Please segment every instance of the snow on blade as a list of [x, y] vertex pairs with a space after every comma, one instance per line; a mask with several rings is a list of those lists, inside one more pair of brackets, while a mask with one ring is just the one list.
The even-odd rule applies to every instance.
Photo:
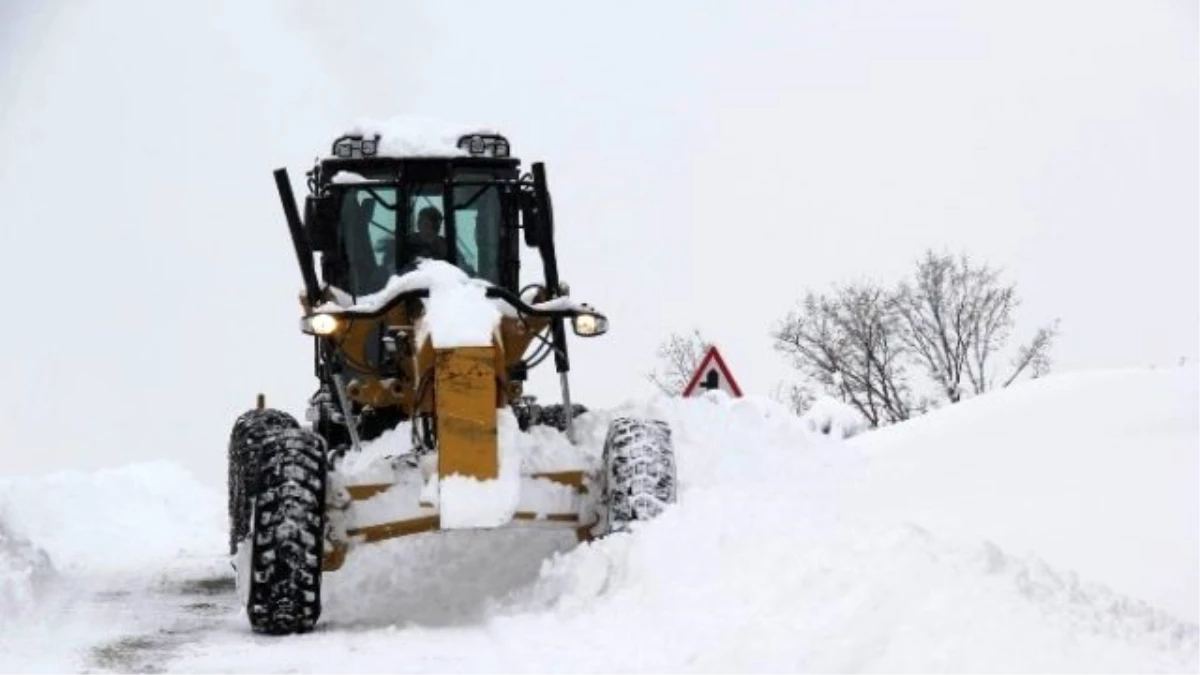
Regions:
[[438, 493], [441, 526], [445, 529], [457, 529], [491, 527], [503, 525], [511, 521], [519, 503], [521, 487], [521, 460], [516, 438], [520, 433], [515, 415], [509, 410], [500, 410], [497, 416], [499, 474], [496, 479], [482, 480], [460, 475], [450, 475], [440, 480]]
[[443, 157], [464, 156], [468, 154], [465, 150], [458, 148], [457, 143], [460, 137], [473, 134], [494, 135], [499, 132], [486, 128], [412, 116], [400, 116], [384, 120], [361, 119], [343, 133], [349, 135], [361, 135], [365, 138], [371, 138], [378, 134], [380, 139], [377, 155], [383, 157]]

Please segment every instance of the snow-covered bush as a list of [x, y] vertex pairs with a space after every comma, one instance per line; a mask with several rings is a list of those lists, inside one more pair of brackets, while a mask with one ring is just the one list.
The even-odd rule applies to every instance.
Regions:
[[848, 438], [856, 435], [869, 428], [869, 423], [863, 415], [853, 407], [828, 395], [817, 398], [801, 417], [802, 420], [810, 431], [838, 438]]

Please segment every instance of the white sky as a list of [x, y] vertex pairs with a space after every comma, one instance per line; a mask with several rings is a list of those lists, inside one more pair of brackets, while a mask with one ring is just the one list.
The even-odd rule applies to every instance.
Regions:
[[[310, 342], [297, 331], [299, 279], [270, 172], [287, 165], [295, 183], [340, 128], [356, 118], [411, 114], [500, 127], [525, 161], [546, 160], [555, 201], [561, 269], [576, 296], [608, 312], [613, 326], [605, 338], [573, 343], [575, 398], [596, 407], [650, 394], [655, 345], [670, 331], [698, 327], [717, 341], [745, 392], [766, 394], [790, 372], [770, 348], [769, 329], [805, 290], [868, 275], [891, 281], [926, 247], [966, 250], [1008, 270], [1023, 297], [1022, 330], [1061, 316], [1063, 333], [1054, 353], [1058, 370], [1196, 362], [1200, 323], [1200, 179], [1197, 9], [1190, 2], [969, 2], [551, 3], [166, 3], [99, 0], [65, 3], [20, 1], [0, 4], [0, 246], [7, 315], [0, 400], [0, 475], [102, 466], [162, 457], [180, 460], [216, 487], [222, 484], [229, 424], [262, 390], [277, 405], [299, 412], [312, 387]], [[554, 394], [552, 368], [535, 379], [538, 393]]]

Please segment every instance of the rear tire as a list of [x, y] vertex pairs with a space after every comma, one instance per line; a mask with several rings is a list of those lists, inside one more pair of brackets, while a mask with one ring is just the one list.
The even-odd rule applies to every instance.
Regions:
[[666, 421], [621, 417], [613, 420], [609, 427], [604, 446], [602, 459], [603, 467], [601, 497], [601, 535], [627, 530], [630, 522], [651, 520], [661, 514], [668, 505], [676, 502], [676, 464], [670, 428]]
[[258, 464], [263, 454], [262, 447], [271, 439], [284, 430], [300, 428], [298, 422], [286, 412], [269, 409], [251, 409], [237, 418], [231, 433], [228, 448], [228, 502], [230, 555], [236, 554], [238, 543], [246, 537], [249, 531], [250, 495], [255, 493], [253, 484], [258, 474]]
[[[561, 432], [565, 432], [567, 427], [567, 410], [564, 404], [559, 403], [544, 406], [534, 405], [525, 407], [514, 406], [514, 412], [518, 420], [519, 428], [523, 431], [527, 431], [534, 426], [546, 426], [556, 429]], [[572, 404], [571, 408], [572, 412], [571, 419], [576, 418], [589, 411], [583, 404]]]
[[247, 612], [251, 626], [255, 632], [277, 635], [308, 632], [315, 626], [321, 611], [321, 581], [324, 546], [325, 500], [327, 469], [324, 441], [313, 432], [301, 429], [289, 429], [272, 436], [263, 446], [262, 462], [255, 492], [252, 496], [253, 522], [250, 541]]
[[[563, 404], [551, 404], [541, 408], [539, 417], [535, 423], [539, 425], [552, 427], [562, 432], [566, 432], [568, 419], [567, 412], [567, 407]], [[587, 408], [580, 404], [572, 404], [571, 409], [571, 418], [572, 420], [587, 412]]]

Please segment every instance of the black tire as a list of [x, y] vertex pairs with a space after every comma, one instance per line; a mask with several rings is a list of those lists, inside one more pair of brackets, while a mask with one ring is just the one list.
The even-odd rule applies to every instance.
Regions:
[[[544, 406], [534, 406], [516, 410], [519, 426], [522, 431], [526, 431], [533, 426], [546, 426], [554, 428], [561, 432], [565, 432], [567, 427], [567, 410], [564, 404], [551, 404]], [[580, 404], [571, 404], [572, 420], [587, 412], [587, 408]]]
[[315, 626], [321, 611], [321, 580], [324, 545], [325, 501], [327, 470], [324, 441], [312, 431], [296, 429], [279, 432], [266, 442], [256, 492], [252, 495], [253, 523], [249, 561], [249, 582], [247, 612], [251, 626], [255, 632], [278, 635], [308, 632]]
[[247, 536], [249, 529], [249, 495], [254, 493], [253, 485], [258, 473], [258, 463], [265, 443], [283, 430], [300, 428], [298, 422], [287, 412], [266, 408], [247, 411], [236, 420], [231, 433], [228, 448], [228, 508], [230, 535], [230, 555], [236, 554], [238, 543]]
[[656, 420], [622, 417], [612, 420], [607, 433], [602, 458], [603, 467], [601, 501], [602, 517], [601, 535], [626, 530], [630, 522], [650, 520], [658, 516], [666, 507], [676, 502], [676, 463], [670, 428], [666, 422]]

